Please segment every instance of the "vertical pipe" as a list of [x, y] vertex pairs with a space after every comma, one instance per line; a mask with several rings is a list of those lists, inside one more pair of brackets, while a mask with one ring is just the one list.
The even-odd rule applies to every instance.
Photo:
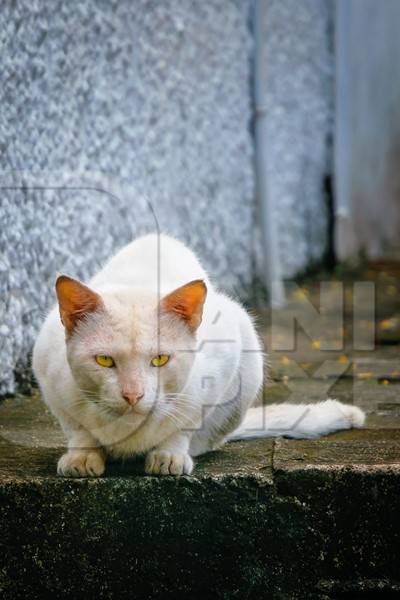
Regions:
[[351, 190], [352, 131], [351, 97], [352, 77], [351, 68], [349, 61], [351, 54], [351, 46], [352, 2], [348, 0], [337, 0], [335, 7], [335, 61], [336, 65], [335, 78], [335, 117], [334, 150], [335, 222], [335, 251], [339, 260], [344, 260], [354, 255], [356, 251], [352, 219]]
[[264, 282], [269, 292], [271, 307], [279, 307], [285, 305], [285, 293], [282, 278], [281, 264], [279, 254], [277, 226], [274, 222], [274, 198], [268, 184], [268, 159], [267, 144], [271, 143], [268, 133], [267, 106], [266, 98], [267, 84], [266, 76], [267, 72], [266, 28], [267, 22], [267, 0], [255, 0], [254, 21], [255, 45], [254, 70], [255, 116], [256, 162], [256, 186], [261, 215], [264, 262]]

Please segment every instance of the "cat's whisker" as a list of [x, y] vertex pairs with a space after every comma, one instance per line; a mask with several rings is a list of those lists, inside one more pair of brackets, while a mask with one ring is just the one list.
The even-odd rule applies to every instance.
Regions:
[[[193, 404], [186, 404], [182, 405], [176, 404], [169, 404], [166, 408], [168, 414], [180, 414], [188, 418], [190, 418], [190, 413], [191, 411], [192, 413], [195, 408]], [[186, 410], [190, 408], [190, 411]]]
[[79, 392], [84, 393], [82, 394], [94, 395], [98, 395], [99, 392], [91, 389], [79, 388], [78, 387]]
[[169, 420], [179, 429], [183, 428], [184, 426], [189, 427], [190, 427], [191, 423], [187, 423], [170, 415], [164, 415], [162, 416], [168, 417]]
[[193, 399], [188, 397], [189, 398], [183, 398], [166, 396], [162, 399], [166, 401], [170, 404], [172, 403], [175, 405], [179, 404], [184, 405], [193, 404]]
[[166, 397], [179, 397], [190, 398], [191, 396], [190, 394], [181, 392], [170, 392], [163, 395]]
[[195, 425], [195, 420], [191, 416], [186, 414], [182, 412], [177, 413], [169, 410], [164, 406], [158, 409], [158, 414], [164, 416], [172, 421], [179, 426], [181, 426], [184, 424], [188, 426]]

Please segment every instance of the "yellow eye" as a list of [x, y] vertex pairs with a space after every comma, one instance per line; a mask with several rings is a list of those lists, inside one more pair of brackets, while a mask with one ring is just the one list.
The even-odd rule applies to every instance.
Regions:
[[160, 354], [152, 359], [151, 361], [151, 365], [155, 367], [161, 367], [168, 363], [170, 357], [168, 355], [164, 354]]
[[97, 363], [98, 364], [103, 367], [110, 368], [115, 366], [115, 363], [112, 357], [103, 355], [97, 355], [96, 354], [95, 359]]

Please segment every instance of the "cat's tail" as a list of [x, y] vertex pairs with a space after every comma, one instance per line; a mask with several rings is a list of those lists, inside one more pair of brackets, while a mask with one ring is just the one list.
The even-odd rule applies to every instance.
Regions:
[[292, 438], [313, 438], [339, 430], [362, 427], [365, 421], [365, 414], [360, 408], [329, 399], [315, 404], [290, 404], [286, 403], [260, 406], [248, 409], [244, 419], [241, 424], [233, 433], [228, 436], [228, 440], [238, 440], [284, 436]]

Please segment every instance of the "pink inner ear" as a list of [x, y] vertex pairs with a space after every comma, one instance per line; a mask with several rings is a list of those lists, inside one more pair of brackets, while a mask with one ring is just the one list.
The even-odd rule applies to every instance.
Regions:
[[84, 316], [97, 310], [103, 306], [101, 298], [97, 293], [78, 281], [63, 275], [57, 278], [56, 289], [59, 305], [61, 319], [65, 327], [68, 334], [72, 333], [77, 324]]
[[207, 288], [203, 280], [195, 280], [175, 290], [162, 299], [161, 304], [162, 309], [167, 312], [172, 312], [187, 323], [189, 327], [193, 330], [197, 329], [201, 322], [204, 303], [207, 295]]

